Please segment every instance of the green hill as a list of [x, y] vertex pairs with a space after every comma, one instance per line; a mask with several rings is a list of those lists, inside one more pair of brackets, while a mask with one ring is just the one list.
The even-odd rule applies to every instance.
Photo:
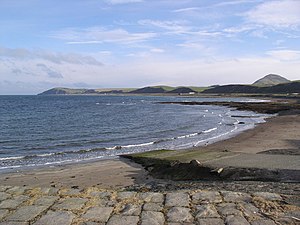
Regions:
[[220, 94], [227, 93], [251, 93], [266, 94], [264, 93], [273, 94], [281, 94], [296, 93], [300, 93], [300, 82], [290, 82], [288, 83], [280, 84], [272, 86], [261, 87], [250, 85], [228, 85], [220, 86], [210, 89], [203, 91], [203, 93], [216, 93]]
[[253, 85], [256, 86], [261, 87], [272, 86], [276, 85], [290, 82], [291, 81], [279, 75], [274, 74], [270, 74], [254, 82]]

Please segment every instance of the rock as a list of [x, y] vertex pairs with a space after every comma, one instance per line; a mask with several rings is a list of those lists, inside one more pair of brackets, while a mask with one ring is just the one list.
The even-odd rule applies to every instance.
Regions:
[[209, 204], [204, 204], [206, 205], [202, 205], [196, 206], [196, 218], [216, 218], [220, 217], [220, 216], [217, 211], [215, 207], [213, 205]]
[[164, 225], [165, 219], [163, 213], [159, 212], [147, 211], [143, 211], [141, 217], [141, 225]]
[[191, 159], [190, 164], [196, 167], [201, 166], [201, 165], [200, 161], [196, 160], [192, 160]]
[[189, 208], [179, 207], [174, 207], [170, 209], [167, 214], [168, 222], [173, 222], [186, 223], [184, 222], [190, 223], [194, 221], [193, 217], [190, 212], [190, 210]]
[[213, 191], [200, 191], [193, 194], [192, 197], [193, 202], [198, 204], [199, 203], [218, 203], [222, 202], [222, 198], [219, 192]]
[[107, 222], [109, 218], [113, 211], [113, 207], [93, 207], [89, 209], [88, 209], [86, 213], [81, 217], [88, 220], [91, 220], [105, 223], [106, 222]]
[[137, 216], [127, 216], [115, 215], [111, 217], [107, 223], [107, 225], [137, 225], [139, 221], [139, 217]]
[[241, 216], [231, 215], [227, 217], [226, 216], [225, 224], [228, 225], [250, 225], [250, 223], [243, 217]]
[[42, 216], [34, 225], [55, 225], [71, 225], [72, 221], [75, 217], [75, 215], [74, 214], [70, 212], [60, 211], [48, 211], [46, 215]]
[[170, 207], [175, 206], [179, 207], [180, 206], [184, 207], [185, 206], [189, 206], [190, 202], [190, 198], [188, 194], [183, 192], [177, 192], [173, 193], [169, 193], [166, 195], [166, 199], [165, 206]]

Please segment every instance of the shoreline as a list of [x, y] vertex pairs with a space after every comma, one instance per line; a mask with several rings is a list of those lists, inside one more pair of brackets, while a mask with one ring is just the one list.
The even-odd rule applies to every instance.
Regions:
[[[110, 188], [115, 189], [133, 187], [140, 188], [150, 183], [154, 184], [161, 184], [166, 187], [170, 183], [170, 188], [176, 188], [177, 182], [173, 182], [168, 179], [164, 180], [153, 178], [151, 172], [141, 165], [136, 163], [132, 160], [125, 159], [122, 157], [115, 159], [103, 159], [69, 164], [50, 166], [20, 171], [8, 171], [0, 174], [0, 183], [4, 185], [21, 186], [31, 186], [54, 187], [81, 188], [93, 186], [103, 188]], [[279, 157], [283, 157], [285, 153], [290, 154], [291, 149], [299, 150], [300, 136], [300, 114], [296, 111], [290, 113], [286, 111], [285, 115], [281, 115], [273, 117], [267, 119], [265, 123], [257, 124], [254, 128], [243, 131], [232, 137], [208, 145], [186, 149], [169, 151], [165, 155], [163, 152], [163, 159], [172, 160], [180, 160], [185, 163], [195, 159], [199, 160], [206, 165], [222, 166], [222, 161], [218, 160], [224, 154], [229, 156], [229, 163], [239, 163], [243, 166], [242, 162], [232, 159], [231, 155], [241, 155], [248, 156], [246, 153], [258, 156], [257, 153], [271, 151], [264, 155], [273, 155], [272, 151], [277, 150], [277, 156], [279, 151]], [[208, 181], [199, 181], [196, 187], [203, 185], [211, 188], [215, 186], [215, 182]], [[227, 182], [217, 181], [222, 188], [231, 189]], [[282, 166], [288, 165], [290, 161], [282, 161]], [[281, 183], [285, 188], [282, 189], [289, 189], [289, 186]], [[272, 181], [269, 188], [275, 187]], [[189, 187], [185, 181], [183, 186]], [[263, 103], [264, 107], [270, 103]], [[247, 105], [254, 103], [241, 103]], [[298, 172], [300, 167], [296, 165]], [[265, 157], [263, 154], [258, 157]], [[156, 185], [152, 186], [157, 189]], [[241, 189], [245, 188], [240, 185]], [[232, 180], [230, 183], [236, 182]]]
[[[19, 171], [0, 173], [0, 183], [4, 185], [20, 186], [24, 186], [61, 187], [59, 188], [65, 187], [70, 188], [79, 186], [81, 188], [93, 186], [104, 188], [111, 188], [115, 189], [135, 186], [139, 187], [149, 183], [168, 183], [170, 180], [164, 180], [156, 179], [149, 175], [148, 171], [144, 169], [142, 165], [138, 164], [133, 161], [119, 157], [116, 159], [88, 161], [86, 162], [59, 165]], [[287, 118], [296, 118], [300, 125], [300, 115], [293, 115], [291, 116], [278, 116], [269, 118], [265, 123], [259, 124], [252, 129], [249, 129], [240, 133], [235, 136], [228, 139], [219, 141], [206, 146], [192, 148], [173, 151], [170, 151], [171, 157], [173, 152], [190, 155], [191, 152], [199, 151], [204, 152], [210, 151], [217, 152], [223, 152], [229, 144], [232, 146], [232, 150], [234, 152], [238, 150], [244, 139], [255, 138], [255, 135], [262, 133], [268, 130], [274, 130], [275, 134], [274, 125], [276, 127], [279, 123], [283, 123], [287, 126], [292, 125], [286, 122]], [[256, 141], [253, 146], [248, 146], [247, 151], [251, 148], [255, 149]], [[269, 145], [268, 144], [260, 151], [266, 151]], [[277, 145], [283, 147], [279, 140], [278, 140]], [[283, 148], [289, 149], [288, 144]], [[205, 186], [209, 186], [205, 180]], [[229, 185], [225, 182], [225, 186]], [[279, 137], [282, 132], [279, 132]], [[288, 137], [291, 134], [287, 133]], [[297, 130], [298, 126], [294, 128]], [[255, 154], [256, 152], [251, 152]]]

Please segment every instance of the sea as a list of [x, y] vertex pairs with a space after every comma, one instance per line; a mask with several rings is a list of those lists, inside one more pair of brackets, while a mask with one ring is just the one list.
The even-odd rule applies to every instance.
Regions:
[[159, 104], [159, 102], [206, 101], [262, 101], [257, 99], [239, 98], [195, 98], [171, 96], [110, 96], [106, 95], [96, 96], [0, 96], [0, 172], [15, 169], [34, 168], [40, 166], [48, 166], [113, 158], [123, 154], [142, 152], [161, 149], [184, 149], [196, 146], [206, 145], [216, 141], [231, 137], [245, 130], [253, 128], [256, 124], [264, 122], [268, 115], [245, 111], [238, 111], [228, 107], [204, 105], [198, 105]]

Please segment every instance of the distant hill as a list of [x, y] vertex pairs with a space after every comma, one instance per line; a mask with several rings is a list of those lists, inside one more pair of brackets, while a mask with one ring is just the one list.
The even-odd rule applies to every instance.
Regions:
[[114, 88], [106, 89], [78, 89], [66, 88], [56, 87], [58, 88], [53, 88], [43, 92], [38, 95], [80, 95], [103, 94], [122, 94], [127, 93], [132, 90], [136, 90], [134, 89], [127, 88], [123, 88], [117, 89], [119, 88], [113, 89]]
[[184, 94], [194, 92], [196, 91], [192, 89], [187, 87], [180, 87], [178, 88], [177, 88], [173, 90], [166, 92], [169, 93], [175, 93], [180, 94], [180, 93]]
[[38, 95], [68, 95], [83, 94], [87, 94], [86, 92], [90, 90], [88, 89], [76, 89], [64, 88], [56, 87], [58, 88], [53, 88], [43, 92]]
[[276, 85], [290, 82], [291, 81], [279, 75], [274, 74], [270, 74], [258, 80], [253, 83], [254, 86], [264, 87], [268, 86], [272, 86]]
[[151, 94], [160, 93], [164, 93], [166, 92], [164, 88], [160, 87], [145, 87], [143, 88], [137, 89], [130, 92], [128, 93], [137, 94]]
[[297, 82], [292, 82], [280, 84], [272, 86], [265, 87], [261, 87], [250, 85], [226, 85], [220, 86], [203, 91], [203, 93], [219, 93], [217, 94], [224, 93], [275, 93], [273, 94], [280, 93], [300, 93], [300, 82], [295, 81]]
[[270, 74], [256, 81], [251, 85], [215, 85], [208, 87], [184, 86], [175, 87], [162, 85], [158, 86], [151, 86], [140, 88], [113, 88], [91, 89], [77, 89], [65, 88], [59, 87], [50, 89], [39, 94], [40, 95], [90, 95], [113, 94], [188, 94], [193, 92], [196, 93], [229, 93], [275, 93], [300, 93], [300, 81], [294, 81], [292, 82], [285, 78], [281, 76], [273, 74]]

